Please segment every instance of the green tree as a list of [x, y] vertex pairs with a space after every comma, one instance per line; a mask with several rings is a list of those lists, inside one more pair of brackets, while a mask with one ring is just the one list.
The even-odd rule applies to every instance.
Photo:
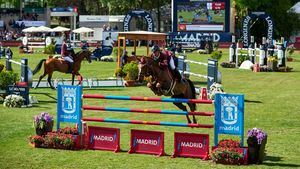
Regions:
[[[288, 38], [296, 31], [300, 29], [300, 20], [298, 15], [292, 11], [288, 11], [294, 4], [295, 0], [284, 0], [286, 1], [278, 0], [235, 0], [232, 5], [236, 5], [238, 20], [237, 25], [241, 30], [242, 26], [242, 20], [249, 12], [254, 11], [264, 11], [271, 16], [274, 22], [274, 38], [277, 39], [282, 36], [283, 37]], [[252, 26], [251, 34], [260, 38], [266, 35], [261, 33], [266, 29], [266, 24], [263, 20], [259, 20]]]

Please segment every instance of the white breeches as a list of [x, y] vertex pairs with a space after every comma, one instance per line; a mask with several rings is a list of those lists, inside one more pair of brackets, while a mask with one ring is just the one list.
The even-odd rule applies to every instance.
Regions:
[[66, 56], [65, 55], [64, 60], [69, 62], [72, 63], [74, 62], [72, 58], [70, 56]]
[[171, 69], [174, 70], [176, 67], [174, 62], [173, 57], [171, 57], [169, 63]]

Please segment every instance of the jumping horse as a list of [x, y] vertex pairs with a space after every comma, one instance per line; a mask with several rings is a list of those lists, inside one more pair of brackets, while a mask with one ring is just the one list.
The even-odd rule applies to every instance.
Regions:
[[[40, 61], [36, 67], [33, 71], [33, 75], [37, 73], [41, 68], [44, 62], [44, 72], [39, 78], [39, 80], [36, 86], [34, 87], [36, 88], [38, 87], [41, 80], [47, 75], [49, 75], [48, 76], [47, 80], [51, 88], [54, 89], [54, 88], [51, 82], [52, 75], [54, 71], [60, 71], [58, 72], [68, 73], [68, 62], [60, 58], [53, 58], [51, 55], [47, 60], [45, 59], [40, 60]], [[86, 58], [89, 63], [91, 62], [91, 52], [88, 50], [83, 50], [75, 54], [72, 72], [71, 71], [72, 77], [72, 85], [74, 85], [74, 80], [75, 76], [77, 76], [80, 84], [82, 83], [83, 78], [80, 74], [79, 71], [81, 66], [81, 62]]]
[[[143, 81], [144, 77], [150, 77], [150, 81], [147, 85], [154, 93], [155, 94], [159, 96], [163, 95], [166, 96], [171, 96], [171, 98], [178, 98], [195, 99], [196, 97], [195, 87], [193, 83], [193, 82], [188, 79], [183, 79], [183, 82], [178, 82], [172, 78], [172, 74], [168, 68], [162, 68], [151, 57], [142, 57], [139, 62], [138, 68], [139, 67], [138, 81], [141, 82]], [[183, 111], [187, 111], [187, 107], [181, 103], [172, 103], [176, 106]], [[196, 109], [196, 104], [194, 103], [187, 103], [189, 107], [191, 112], [194, 112]], [[191, 119], [187, 114], [186, 116], [188, 123], [191, 123]], [[193, 116], [193, 123], [197, 123], [197, 121], [194, 115]]]

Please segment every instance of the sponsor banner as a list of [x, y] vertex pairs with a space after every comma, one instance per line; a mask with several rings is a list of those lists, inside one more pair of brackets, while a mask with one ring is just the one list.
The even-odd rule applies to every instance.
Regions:
[[80, 15], [79, 18], [79, 22], [123, 22], [123, 20], [125, 16], [126, 15], [111, 15], [113, 16], [105, 15]]
[[170, 40], [176, 43], [181, 43], [184, 49], [185, 48], [203, 48], [204, 50], [205, 41], [207, 40], [211, 40], [214, 42], [230, 42], [231, 40], [231, 33], [222, 33], [224, 32], [216, 33], [218, 32], [213, 33], [209, 33], [191, 32], [178, 32], [174, 33], [170, 33], [169, 36]]
[[222, 134], [239, 135], [241, 138], [241, 144], [243, 144], [244, 128], [244, 95], [230, 94], [216, 94], [215, 99], [215, 145], [217, 145], [218, 141], [218, 134]]
[[139, 17], [139, 18], [141, 17], [145, 19], [147, 24], [147, 31], [148, 31], [152, 32], [154, 29], [154, 22], [152, 17], [150, 13], [146, 11], [142, 10], [133, 10], [129, 12], [125, 15], [123, 22], [124, 24], [124, 31], [127, 32], [125, 31], [130, 31], [130, 23], [132, 18], [135, 17]]
[[97, 127], [93, 126], [89, 126], [88, 128], [89, 144], [89, 149], [106, 150], [114, 151], [116, 152], [120, 151], [120, 129], [116, 128]]
[[80, 15], [79, 18], [79, 22], [109, 22], [109, 16], [105, 15], [107, 16], [99, 15]]
[[179, 24], [179, 30], [182, 31], [204, 31], [208, 30], [213, 31], [224, 31], [224, 25], [220, 24], [195, 24], [191, 25], [187, 24]]
[[207, 134], [184, 133], [175, 132], [174, 135], [174, 152], [173, 156], [175, 157], [177, 156], [186, 157], [205, 158], [209, 155], [209, 135]]
[[26, 105], [30, 104], [29, 97], [29, 87], [25, 86], [26, 87], [14, 85], [9, 85], [8, 88], [8, 95], [14, 94], [17, 95], [21, 96], [25, 99], [24, 104]]
[[129, 153], [137, 153], [148, 154], [152, 154], [160, 156], [164, 154], [164, 133], [162, 132], [153, 131], [139, 130], [131, 130], [131, 135], [130, 148]]
[[36, 26], [34, 27], [42, 26], [46, 26], [46, 21], [16, 21], [17, 24], [20, 25], [23, 23], [25, 24], [25, 27], [29, 27]]
[[60, 126], [60, 122], [66, 122], [75, 123], [79, 125], [79, 131], [81, 134], [81, 120], [82, 116], [81, 107], [82, 102], [81, 101], [82, 91], [82, 87], [80, 86], [62, 85], [58, 85], [57, 92], [58, 90], [57, 99], [57, 112], [58, 110], [57, 117], [57, 128], [58, 130]]

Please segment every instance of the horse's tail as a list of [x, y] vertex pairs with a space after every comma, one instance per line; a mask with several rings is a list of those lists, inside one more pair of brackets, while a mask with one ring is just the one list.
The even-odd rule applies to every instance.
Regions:
[[33, 71], [32, 70], [33, 75], [34, 75], [41, 69], [42, 65], [46, 60], [47, 59], [44, 59], [40, 60], [40, 61]]
[[[195, 87], [193, 83], [190, 79], [185, 79], [188, 81], [192, 95], [192, 99], [196, 99], [196, 91]], [[193, 103], [195, 107], [195, 111], [196, 109], [197, 104], [195, 103]]]

